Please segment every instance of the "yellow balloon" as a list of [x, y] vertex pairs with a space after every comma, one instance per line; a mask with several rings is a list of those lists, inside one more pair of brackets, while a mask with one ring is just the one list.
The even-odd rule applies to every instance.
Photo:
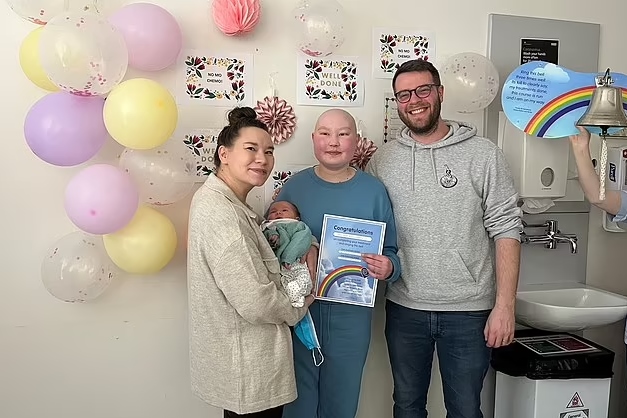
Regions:
[[177, 245], [177, 236], [175, 228], [169, 218], [152, 208], [145, 206], [140, 206], [133, 219], [121, 230], [103, 236], [103, 240], [106, 251], [113, 262], [122, 270], [134, 274], [153, 274], [163, 269], [174, 257]]
[[39, 50], [39, 42], [42, 31], [44, 27], [40, 26], [30, 32], [23, 40], [19, 52], [19, 59], [20, 65], [24, 73], [29, 80], [42, 89], [52, 92], [58, 91], [59, 89], [48, 77], [42, 66]]
[[175, 131], [178, 120], [178, 109], [175, 101], [171, 93], [157, 82], [153, 80], [142, 78], [136, 78], [122, 82], [111, 91], [106, 100], [103, 113], [105, 125], [112, 138], [122, 145], [128, 148], [142, 150], [155, 148], [166, 142]]

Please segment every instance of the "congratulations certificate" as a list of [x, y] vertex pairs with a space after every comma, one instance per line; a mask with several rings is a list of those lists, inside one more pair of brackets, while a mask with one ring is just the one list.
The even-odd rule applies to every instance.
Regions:
[[361, 258], [361, 254], [382, 254], [385, 234], [386, 223], [325, 214], [323, 219], [316, 285], [316, 299], [325, 300], [370, 307], [374, 306], [378, 280], [370, 276], [366, 264]]

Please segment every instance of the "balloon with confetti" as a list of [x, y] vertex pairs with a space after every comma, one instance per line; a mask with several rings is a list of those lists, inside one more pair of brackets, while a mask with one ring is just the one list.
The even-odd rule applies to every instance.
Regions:
[[119, 271], [106, 253], [102, 237], [93, 235], [80, 231], [76, 231], [66, 235], [55, 242], [48, 250], [41, 264], [41, 278], [45, 288], [53, 296], [63, 301], [72, 303], [89, 301], [97, 298], [105, 292]]
[[71, 93], [83, 96], [94, 96], [107, 94], [122, 81], [126, 74], [128, 66], [128, 51], [123, 35], [100, 15], [87, 12], [67, 12], [56, 16], [50, 20], [42, 30], [39, 42], [39, 50], [42, 67], [49, 78], [56, 86]]
[[6, 0], [11, 9], [19, 16], [28, 21], [42, 26], [47, 24], [52, 18], [61, 13], [70, 11], [75, 12], [90, 12], [95, 13], [99, 12], [98, 7], [97, 0]]
[[442, 83], [446, 88], [446, 104], [448, 108], [461, 113], [472, 113], [481, 111], [488, 107], [497, 96], [500, 84], [498, 71], [493, 63], [483, 55], [470, 52], [466, 52], [451, 56], [446, 61], [440, 71]]
[[190, 194], [197, 180], [196, 169], [196, 162], [194, 156], [183, 142], [179, 140], [171, 139], [161, 146], [146, 150], [138, 150], [127, 148], [122, 152], [118, 166], [130, 175], [138, 189], [141, 201], [145, 203], [157, 206], [168, 205], [178, 202]]
[[320, 0], [314, 1], [304, 0], [293, 10], [295, 38], [298, 44], [298, 48], [307, 55], [314, 57], [322, 57], [330, 55], [336, 51], [344, 42], [345, 38], [345, 29], [346, 15], [342, 6], [335, 0]]

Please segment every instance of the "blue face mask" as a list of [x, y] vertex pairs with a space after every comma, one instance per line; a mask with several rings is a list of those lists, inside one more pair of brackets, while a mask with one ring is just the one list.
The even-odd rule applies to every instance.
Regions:
[[295, 333], [301, 342], [306, 346], [308, 350], [312, 351], [312, 355], [315, 366], [320, 366], [324, 360], [320, 347], [320, 345], [313, 320], [309, 311], [307, 311], [306, 315], [295, 325], [294, 330]]

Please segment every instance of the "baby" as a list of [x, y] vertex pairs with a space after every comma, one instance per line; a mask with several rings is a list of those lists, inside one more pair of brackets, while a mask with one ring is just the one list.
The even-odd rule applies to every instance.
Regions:
[[304, 307], [305, 297], [311, 293], [313, 285], [307, 265], [300, 261], [316, 241], [307, 225], [301, 221], [298, 209], [291, 203], [284, 201], [272, 203], [268, 210], [268, 220], [264, 221], [261, 226], [263, 232], [274, 251], [281, 265], [281, 283], [294, 307]]

